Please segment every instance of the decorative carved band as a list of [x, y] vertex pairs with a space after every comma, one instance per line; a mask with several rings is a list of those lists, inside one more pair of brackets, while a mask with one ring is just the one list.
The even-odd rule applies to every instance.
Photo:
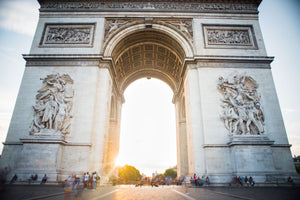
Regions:
[[250, 26], [238, 26], [216, 25], [218, 26], [212, 25], [205, 25], [203, 26], [205, 41], [205, 47], [210, 48], [256, 48], [256, 44], [253, 35], [252, 27]]
[[45, 47], [53, 47], [57, 46], [61, 47], [63, 45], [67, 45], [67, 47], [77, 47], [75, 46], [84, 47], [88, 47], [92, 46], [94, 34], [95, 24], [46, 24], [44, 30], [44, 31], [43, 37], [40, 44]]
[[48, 0], [42, 1], [40, 0], [41, 7], [40, 11], [104, 11], [102, 10], [111, 11], [134, 11], [132, 12], [140, 11], [149, 11], [153, 12], [158, 11], [179, 11], [208, 12], [232, 12], [257, 13], [257, 9], [258, 5], [257, 1], [250, 1], [246, 2], [234, 1], [236, 2], [230, 1], [226, 2], [222, 1], [218, 2], [200, 1], [171, 1], [167, 2], [157, 1], [150, 1], [146, 2], [140, 1], [136, 2], [128, 1], [98, 1], [94, 0], [86, 2], [80, 1], [46, 1]]

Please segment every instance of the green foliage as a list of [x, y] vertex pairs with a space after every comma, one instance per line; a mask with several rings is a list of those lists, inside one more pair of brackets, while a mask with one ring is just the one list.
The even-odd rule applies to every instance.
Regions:
[[169, 176], [173, 178], [173, 179], [177, 177], [177, 171], [172, 168], [168, 168], [170, 169], [166, 169], [164, 175], [164, 177], [168, 177]]
[[139, 171], [140, 170], [138, 170], [134, 167], [129, 165], [125, 165], [125, 166], [119, 168], [118, 174], [119, 178], [120, 178], [127, 181], [131, 180], [135, 181], [133, 180], [138, 180], [142, 177]]
[[164, 179], [165, 178], [164, 174], [159, 174], [155, 176], [155, 180], [157, 178]]

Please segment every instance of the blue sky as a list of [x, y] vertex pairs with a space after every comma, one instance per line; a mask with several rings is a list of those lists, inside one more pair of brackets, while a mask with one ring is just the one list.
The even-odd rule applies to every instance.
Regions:
[[[298, 83], [300, 72], [300, 65], [298, 59], [300, 56], [300, 1], [294, 0], [264, 0], [259, 7], [259, 20], [264, 39], [265, 45], [269, 56], [275, 56], [275, 60], [271, 65], [275, 84], [277, 91], [289, 141], [293, 145], [291, 149], [293, 154], [300, 155], [300, 100], [300, 84]], [[2, 150], [2, 142], [4, 142], [17, 95], [25, 66], [25, 62], [22, 57], [22, 54], [27, 54], [29, 51], [38, 19], [38, 10], [39, 6], [36, 0], [0, 0], [0, 101], [0, 153]], [[165, 98], [166, 101], [170, 102], [171, 90], [166, 87], [156, 83], [155, 80], [151, 80], [146, 83], [140, 83], [136, 82], [129, 86], [128, 90], [129, 96], [126, 96], [126, 102], [130, 103], [141, 91], [145, 91], [146, 84], [151, 83], [153, 90], [157, 90], [161, 88], [167, 88], [165, 91], [169, 90]], [[174, 140], [171, 141], [172, 145], [171, 149], [174, 148], [175, 139], [174, 134], [175, 126], [172, 134], [170, 133]], [[173, 159], [177, 157], [173, 153], [168, 156]], [[161, 123], [153, 121], [152, 125]], [[135, 85], [142, 85], [145, 84], [145, 88]], [[124, 103], [123, 112], [127, 109]], [[170, 160], [169, 166], [174, 163]], [[151, 103], [144, 102], [147, 106]], [[169, 103], [171, 107], [174, 108], [173, 104]], [[152, 102], [155, 100], [147, 98]], [[166, 145], [166, 142], [159, 145]]]

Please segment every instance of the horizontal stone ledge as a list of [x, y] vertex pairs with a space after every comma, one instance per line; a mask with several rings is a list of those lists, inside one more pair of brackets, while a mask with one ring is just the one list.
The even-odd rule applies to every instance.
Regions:
[[26, 143], [40, 143], [57, 144], [66, 144], [67, 142], [61, 137], [49, 137], [51, 136], [45, 137], [34, 136], [32, 137], [24, 138], [20, 138], [20, 140], [23, 144]]
[[[225, 144], [206, 144], [202, 146], [204, 147], [202, 148], [227, 148], [233, 145]], [[272, 146], [270, 147], [279, 148], [289, 148], [293, 145], [289, 144], [273, 144], [269, 146]], [[247, 143], [243, 143], [243, 145], [248, 145]]]
[[[241, 63], [257, 62], [270, 64], [274, 59], [274, 57], [264, 56], [221, 56], [201, 55], [196, 55], [193, 57], [186, 57], [185, 60], [186, 63], [202, 61], [209, 62], [243, 62]], [[30, 60], [49, 59], [97, 59], [105, 61], [113, 61], [112, 57], [107, 56], [103, 56], [103, 54], [23, 54], [23, 57], [26, 61]]]
[[275, 147], [276, 149], [276, 147], [283, 148], [289, 148], [293, 145], [289, 144], [275, 144], [271, 145], [271, 147]]
[[270, 64], [274, 59], [274, 57], [262, 56], [215, 56], [206, 55], [202, 56], [194, 56], [194, 61], [211, 62], [224, 62], [233, 63], [231, 62], [240, 63], [253, 63], [251, 62], [259, 63]]
[[[44, 66], [59, 66], [86, 67], [95, 67], [108, 68], [111, 62], [112, 62], [112, 58], [108, 57], [102, 58], [104, 57], [100, 54], [24, 54], [23, 57], [27, 62], [26, 65], [27, 67]], [[100, 65], [103, 64], [105, 65]]]
[[90, 143], [69, 143], [66, 141], [57, 140], [51, 139], [53, 140], [49, 139], [50, 140], [44, 139], [28, 139], [22, 138], [24, 139], [19, 139], [23, 142], [4, 142], [1, 144], [6, 145], [23, 145], [25, 143], [40, 143], [61, 144], [65, 146], [85, 146], [89, 147], [93, 145]]
[[203, 148], [227, 148], [230, 146], [227, 144], [207, 144], [203, 145]]
[[23, 143], [21, 142], [4, 142], [1, 144], [6, 145], [23, 145]]
[[103, 58], [103, 55], [101, 54], [22, 54], [23, 58], [27, 61], [29, 60], [46, 59], [94, 59], [111, 60], [111, 58]]
[[63, 145], [68, 146], [88, 146], [89, 147], [93, 145], [90, 143], [66, 143]]

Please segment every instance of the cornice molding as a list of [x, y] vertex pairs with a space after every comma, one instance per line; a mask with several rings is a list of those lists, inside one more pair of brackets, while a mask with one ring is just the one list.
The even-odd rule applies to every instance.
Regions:
[[211, 13], [215, 12], [220, 13], [258, 13], [257, 9], [262, 0], [196, 0], [130, 0], [132, 1], [124, 0], [112, 0], [114, 1], [106, 0], [59, 0], [38, 0], [41, 6], [40, 11], [51, 12], [81, 12], [79, 11], [87, 12], [91, 11], [92, 12], [102, 11], [115, 12], [129, 11], [135, 12], [139, 11], [146, 12], [165, 12], [163, 11], [182, 12]]

